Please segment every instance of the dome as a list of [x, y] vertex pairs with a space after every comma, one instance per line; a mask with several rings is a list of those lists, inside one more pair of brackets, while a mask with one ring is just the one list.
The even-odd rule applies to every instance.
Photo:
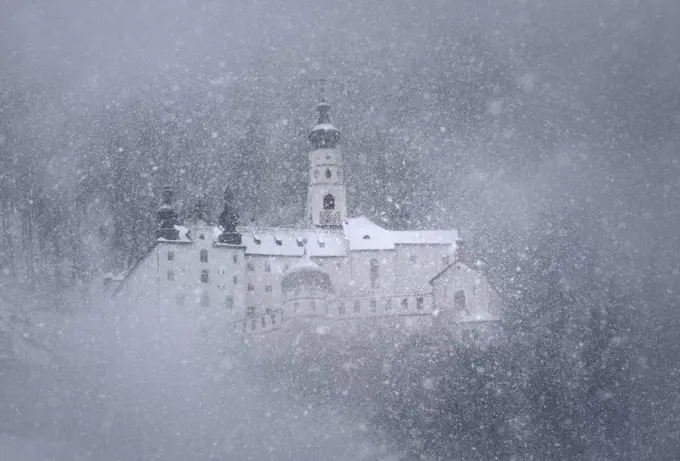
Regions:
[[315, 148], [334, 148], [340, 139], [340, 132], [330, 121], [330, 112], [331, 106], [324, 101], [317, 106], [317, 110], [319, 113], [319, 118], [317, 124], [309, 134], [308, 138]]
[[305, 252], [301, 260], [295, 263], [283, 276], [281, 284], [283, 293], [288, 293], [297, 289], [320, 290], [328, 292], [333, 292], [333, 287], [328, 273], [321, 267], [312, 261]]

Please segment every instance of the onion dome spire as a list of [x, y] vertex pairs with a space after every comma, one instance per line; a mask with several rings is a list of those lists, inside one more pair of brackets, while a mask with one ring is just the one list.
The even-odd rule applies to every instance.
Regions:
[[177, 214], [172, 205], [173, 192], [171, 186], [165, 186], [162, 191], [161, 196], [161, 204], [157, 212], [157, 220], [159, 223], [159, 228], [156, 232], [156, 239], [175, 240], [179, 240], [179, 231], [174, 227], [177, 222]]
[[321, 83], [321, 100], [317, 107], [319, 114], [317, 124], [308, 135], [308, 139], [315, 149], [326, 148], [334, 148], [340, 139], [340, 131], [330, 122], [330, 113], [331, 107], [325, 98], [323, 85], [324, 81], [322, 78]]
[[227, 187], [224, 192], [224, 207], [219, 217], [219, 223], [222, 229], [222, 233], [219, 237], [219, 242], [224, 244], [239, 245], [242, 243], [242, 239], [241, 234], [236, 231], [236, 227], [240, 218], [233, 205], [234, 199], [231, 189]]

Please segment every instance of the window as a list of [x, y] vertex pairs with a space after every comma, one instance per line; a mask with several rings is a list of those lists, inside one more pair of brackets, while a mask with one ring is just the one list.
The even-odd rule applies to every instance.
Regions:
[[236, 284], [234, 285], [238, 284], [238, 278], [237, 276], [233, 276], [233, 284]]
[[247, 265], [247, 270], [250, 272], [254, 272], [255, 268], [254, 269], [254, 264], [249, 262]]
[[237, 255], [233, 255], [232, 258], [233, 263], [236, 263], [234, 264], [238, 263], [238, 257]]
[[339, 303], [338, 306], [338, 314], [341, 315], [345, 315], [346, 309], [344, 303]]
[[331, 178], [332, 174], [330, 169], [326, 169], [325, 174], [326, 178], [329, 179]]
[[361, 304], [359, 300], [356, 300], [354, 303], [354, 311], [355, 313], [359, 313], [361, 310]]
[[205, 234], [199, 234], [199, 238], [202, 240], [206, 239], [205, 238]]
[[271, 272], [271, 267], [269, 263], [270, 262], [265, 262], [264, 271], [267, 273]]
[[401, 301], [401, 305], [402, 309], [408, 309], [408, 298], [403, 298]]
[[254, 330], [255, 330], [257, 326], [256, 320], [254, 317], [251, 321], [251, 329]]
[[254, 285], [252, 283], [248, 283], [248, 284], [247, 288], [249, 292], [253, 292], [255, 289]]
[[200, 250], [200, 262], [205, 263], [209, 262], [208, 261], [208, 253], [207, 249], [204, 249]]
[[272, 285], [266, 285], [265, 288], [265, 292], [271, 293], [273, 290]]
[[391, 312], [392, 310], [392, 299], [390, 298], [388, 298], [385, 300], [384, 307], [385, 312]]
[[174, 281], [175, 279], [175, 274], [173, 270], [167, 272], [167, 280], [170, 281]]
[[267, 317], [263, 316], [261, 318], [261, 326], [264, 327], [266, 326], [266, 318]]
[[413, 255], [409, 257], [409, 263], [413, 265], [416, 264], [417, 260], [416, 256], [413, 256]]
[[377, 302], [375, 299], [371, 299], [369, 303], [370, 307], [370, 311], [373, 313], [375, 313], [377, 309]]
[[417, 310], [422, 310], [424, 307], [424, 298], [422, 297], [417, 297], [416, 300], [416, 306]]
[[255, 307], [253, 306], [248, 306], [247, 309], [246, 314], [247, 316], [251, 316], [255, 315]]
[[446, 267], [447, 266], [451, 263], [449, 261], [449, 256], [443, 256], [442, 259], [442, 265]]
[[326, 210], [334, 210], [335, 206], [335, 203], [334, 198], [332, 194], [326, 194], [323, 198], [323, 209]]
[[316, 311], [316, 303], [315, 301], [311, 301], [310, 304], [311, 311]]
[[276, 316], [272, 314], [270, 317], [271, 319], [271, 324], [274, 325], [276, 324]]
[[378, 261], [376, 259], [372, 259], [370, 262], [370, 275], [371, 287], [376, 289], [378, 285], [379, 271]]
[[210, 305], [210, 301], [209, 297], [207, 293], [203, 293], [200, 300], [200, 303], [202, 307], [209, 307]]
[[167, 256], [167, 260], [169, 261], [173, 261], [174, 259], [174, 251], [168, 251]]
[[208, 283], [209, 279], [209, 273], [207, 269], [203, 269], [201, 273], [201, 282], [204, 283]]
[[293, 305], [293, 309], [294, 313], [298, 313], [299, 309], [299, 303], [297, 302], [296, 301]]
[[454, 297], [454, 304], [456, 309], [458, 310], [462, 310], [466, 312], [467, 312], [465, 292], [463, 290], [459, 290], [455, 292]]
[[233, 297], [229, 296], [228, 295], [225, 299], [224, 305], [226, 309], [233, 309], [234, 305], [234, 302]]

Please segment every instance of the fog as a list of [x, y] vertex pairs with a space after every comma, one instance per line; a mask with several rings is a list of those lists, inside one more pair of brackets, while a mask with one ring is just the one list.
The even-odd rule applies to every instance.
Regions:
[[[680, 173], [680, 3], [673, 0], [560, 0], [287, 1], [119, 0], [115, 2], [0, 0], [0, 461], [25, 458], [34, 444], [37, 459], [386, 459], [678, 459], [678, 350]], [[244, 222], [292, 226], [302, 223], [307, 182], [307, 134], [314, 122], [322, 78], [335, 123], [342, 131], [351, 215], [364, 214], [390, 228], [457, 228], [465, 236], [471, 255], [483, 261], [508, 305], [504, 320], [508, 343], [488, 351], [451, 350], [442, 338], [420, 338], [437, 351], [425, 365], [414, 358], [422, 343], [357, 353], [369, 363], [391, 362], [391, 371], [357, 373], [363, 397], [330, 391], [322, 399], [305, 373], [278, 383], [237, 352], [218, 348], [198, 335], [191, 320], [163, 334], [131, 306], [113, 306], [98, 293], [103, 275], [124, 271], [151, 243], [160, 187], [172, 184], [182, 213], [203, 197], [216, 217], [225, 185], [234, 188]], [[423, 401], [412, 384], [438, 366], [454, 385]], [[490, 382], [466, 373], [465, 361], [491, 363]], [[74, 268], [73, 283], [61, 283], [64, 267]], [[493, 387], [507, 399], [472, 392]], [[463, 401], [480, 398], [485, 403], [467, 408]]]

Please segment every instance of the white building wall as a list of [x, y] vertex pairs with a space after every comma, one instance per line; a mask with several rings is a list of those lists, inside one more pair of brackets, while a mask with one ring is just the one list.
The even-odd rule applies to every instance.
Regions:
[[394, 293], [429, 293], [432, 289], [428, 281], [434, 276], [448, 266], [451, 255], [450, 245], [397, 245], [395, 262], [396, 278], [395, 284], [396, 290]]
[[[373, 251], [367, 250], [365, 251], [354, 251], [350, 253], [350, 270], [348, 274], [350, 278], [349, 291], [349, 296], [382, 296], [394, 294], [397, 283], [397, 269], [395, 266], [396, 259], [395, 258], [396, 254], [394, 250], [377, 250]], [[372, 279], [371, 270], [371, 261], [378, 261], [378, 276], [374, 284]]]
[[[442, 319], [458, 322], [493, 321], [498, 319], [498, 309], [490, 306], [498, 303], [498, 297], [491, 287], [486, 276], [464, 264], [454, 264], [445, 272], [432, 282], [436, 309], [440, 312]], [[462, 290], [465, 295], [465, 303], [466, 309], [461, 309], [455, 305], [455, 293]]]
[[297, 258], [285, 256], [246, 255], [245, 276], [245, 283], [241, 288], [245, 293], [245, 301], [248, 307], [254, 308], [256, 312], [261, 313], [280, 308], [282, 303], [281, 278], [283, 274], [294, 262]]
[[211, 275], [210, 282], [211, 296], [215, 295], [215, 303], [211, 302], [212, 306], [225, 314], [223, 316], [228, 323], [240, 320], [245, 316], [245, 297], [244, 286], [246, 262], [245, 247], [216, 245], [209, 252], [211, 264], [208, 264], [215, 269]]

